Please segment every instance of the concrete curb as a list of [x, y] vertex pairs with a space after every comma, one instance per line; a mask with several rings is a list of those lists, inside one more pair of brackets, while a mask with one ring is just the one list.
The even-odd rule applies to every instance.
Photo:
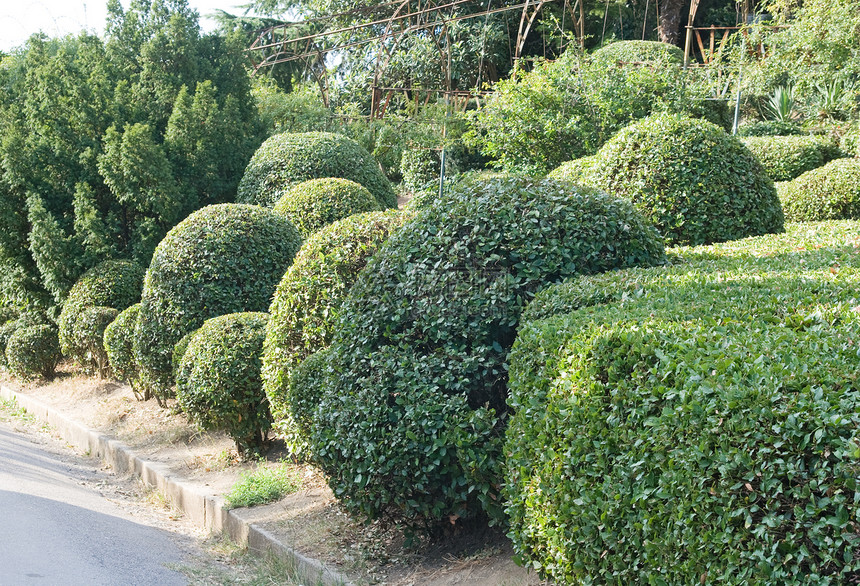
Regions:
[[4, 385], [0, 385], [0, 397], [6, 400], [13, 400], [30, 414], [53, 427], [65, 441], [74, 447], [101, 459], [121, 474], [132, 473], [139, 477], [145, 484], [158, 490], [197, 525], [217, 533], [223, 533], [236, 543], [258, 553], [271, 553], [288, 561], [302, 579], [328, 586], [352, 586], [346, 577], [317, 560], [306, 557], [280, 541], [264, 529], [247, 521], [234, 511], [224, 508], [223, 498], [202, 493], [182, 478], [171, 474], [165, 465], [154, 462], [149, 462], [134, 454], [130, 447], [117, 440], [92, 430], [28, 395], [14, 391]]

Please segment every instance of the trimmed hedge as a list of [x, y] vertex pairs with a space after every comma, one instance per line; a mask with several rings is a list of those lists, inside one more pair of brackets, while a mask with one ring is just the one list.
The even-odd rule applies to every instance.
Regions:
[[620, 63], [626, 65], [648, 63], [661, 66], [674, 65], [678, 66], [683, 64], [684, 55], [682, 50], [676, 46], [671, 44], [653, 41], [630, 40], [613, 42], [598, 49], [591, 54], [591, 58], [594, 63], [607, 67], [611, 66], [616, 67]]
[[435, 150], [424, 148], [413, 148], [402, 151], [400, 168], [403, 177], [402, 186], [406, 191], [414, 193], [422, 190], [434, 180], [438, 183], [441, 162], [440, 156]]
[[500, 448], [506, 417], [506, 357], [515, 335], [521, 309], [540, 287], [572, 274], [597, 272], [630, 265], [661, 263], [664, 252], [655, 232], [629, 202], [568, 183], [520, 178], [475, 178], [459, 182], [392, 235], [362, 271], [344, 303], [335, 333], [330, 363], [334, 375], [317, 410], [310, 441], [312, 454], [328, 476], [331, 488], [350, 510], [370, 516], [389, 514], [411, 524], [478, 515], [482, 509], [498, 521], [500, 517], [498, 497]]
[[300, 441], [305, 442], [306, 438], [310, 437], [316, 424], [315, 414], [327, 388], [331, 383], [331, 374], [329, 368], [331, 349], [327, 347], [307, 357], [293, 369], [288, 382], [289, 409], [291, 420]]
[[322, 178], [302, 182], [286, 190], [274, 206], [273, 211], [289, 218], [305, 238], [335, 221], [363, 212], [379, 211], [381, 207], [371, 193], [360, 184], [345, 179], [331, 178]]
[[755, 121], [748, 124], [743, 124], [738, 127], [738, 136], [745, 137], [768, 136], [781, 136], [804, 135], [808, 133], [799, 125], [792, 122], [782, 122], [771, 120], [767, 121]]
[[94, 360], [98, 357], [91, 353], [91, 349], [102, 344], [101, 334], [96, 338], [91, 338], [85, 335], [99, 333], [92, 330], [84, 331], [89, 324], [83, 323], [78, 325], [80, 316], [86, 308], [97, 307], [113, 308], [120, 311], [139, 301], [144, 277], [144, 269], [134, 261], [108, 260], [97, 265], [83, 274], [71, 289], [64, 303], [58, 322], [60, 347], [64, 355], [74, 360], [86, 369], [95, 370], [100, 366]]
[[856, 377], [860, 328], [860, 261], [857, 222], [790, 225], [786, 235], [761, 237], [740, 242], [678, 251], [671, 266], [570, 279], [539, 294], [528, 308], [511, 357], [509, 403], [514, 412], [507, 434], [506, 493], [513, 542], [521, 561], [559, 583], [752, 584], [847, 584], [860, 568], [854, 528], [858, 509], [857, 473], [860, 439], [860, 386]]
[[805, 173], [793, 181], [779, 184], [779, 193], [786, 219], [793, 222], [835, 219], [860, 219], [860, 159], [852, 158], [832, 161], [824, 166]]
[[220, 204], [206, 207], [193, 213], [170, 231], [158, 246], [146, 275], [134, 343], [135, 358], [140, 367], [142, 382], [160, 400], [168, 396], [173, 381], [171, 360], [175, 344], [186, 334], [201, 326], [207, 319], [229, 313], [266, 310], [277, 284], [291, 263], [301, 243], [301, 237], [290, 221], [267, 208], [238, 204]]
[[104, 330], [103, 343], [110, 367], [114, 377], [123, 382], [128, 383], [139, 398], [144, 398], [141, 393], [139, 381], [139, 368], [135, 359], [133, 348], [135, 330], [141, 304], [137, 303], [121, 311], [115, 318]]
[[57, 329], [51, 325], [35, 325], [17, 329], [11, 336], [8, 341], [5, 352], [8, 369], [13, 375], [22, 379], [32, 379], [41, 377], [46, 380], [51, 380], [54, 376], [56, 368], [62, 358], [58, 340]]
[[842, 153], [830, 138], [817, 136], [764, 136], [746, 138], [742, 141], [761, 163], [770, 177], [775, 181], [789, 181], [810, 170], [815, 169], [834, 159], [841, 157]]
[[303, 434], [296, 435], [291, 408], [292, 401], [289, 382], [291, 371], [307, 357], [329, 345], [346, 295], [369, 259], [387, 239], [406, 220], [406, 214], [394, 211], [355, 215], [330, 225], [308, 239], [301, 248], [278, 286], [269, 310], [272, 319], [268, 322], [263, 357], [263, 385], [270, 403], [278, 431], [286, 438], [291, 449], [297, 453], [303, 451], [306, 440]]
[[856, 121], [849, 128], [842, 137], [840, 143], [840, 148], [846, 153], [854, 157], [860, 157], [860, 121]]
[[261, 356], [268, 314], [248, 312], [224, 315], [207, 320], [192, 336], [182, 357], [177, 375], [176, 396], [180, 407], [202, 428], [208, 430], [223, 430], [233, 438], [240, 454], [259, 452], [264, 444], [272, 419], [260, 379]]
[[593, 165], [584, 174], [583, 181], [616, 195], [628, 198], [650, 219], [668, 242], [676, 244], [705, 244], [782, 231], [784, 221], [781, 207], [772, 181], [756, 158], [739, 140], [708, 121], [667, 114], [657, 114], [635, 123], [622, 130], [601, 148]]
[[547, 179], [552, 179], [570, 181], [577, 183], [582, 182], [587, 176], [588, 171], [593, 167], [596, 161], [596, 155], [584, 157], [572, 161], [568, 161], [563, 163], [547, 175]]
[[263, 143], [253, 156], [246, 169], [238, 188], [237, 202], [270, 206], [276, 203], [283, 190], [303, 181], [320, 178], [333, 177], [351, 180], [362, 185], [370, 191], [383, 209], [397, 207], [397, 200], [393, 188], [370, 154], [355, 141], [342, 135], [320, 132], [286, 133], [272, 136]]
[[5, 353], [8, 342], [12, 335], [18, 330], [28, 327], [39, 325], [48, 325], [49, 322], [45, 316], [37, 312], [25, 312], [16, 318], [10, 319], [0, 326], [0, 366], [7, 368]]

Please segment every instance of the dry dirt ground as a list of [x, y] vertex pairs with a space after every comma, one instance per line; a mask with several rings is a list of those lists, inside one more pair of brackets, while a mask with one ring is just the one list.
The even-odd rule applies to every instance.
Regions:
[[[318, 471], [308, 466], [289, 464], [297, 467], [303, 482], [299, 491], [277, 502], [249, 510], [251, 519], [291, 547], [336, 569], [358, 584], [422, 585], [435, 586], [462, 584], [481, 586], [521, 586], [542, 584], [536, 576], [513, 563], [510, 543], [500, 532], [484, 528], [465, 530], [435, 540], [425, 540], [407, 547], [405, 537], [395, 528], [377, 523], [365, 524], [351, 518], [339, 507]], [[166, 464], [174, 474], [200, 486], [213, 495], [227, 495], [241, 473], [262, 466], [273, 466], [284, 461], [284, 450], [276, 441], [265, 462], [249, 463], [240, 461], [230, 438], [224, 434], [198, 431], [182, 414], [158, 406], [154, 400], [143, 402], [136, 400], [130, 388], [115, 382], [72, 374], [68, 369], [62, 370], [53, 382], [22, 384], [7, 378], [2, 381], [15, 389], [35, 397], [89, 427], [124, 442], [145, 459]]]

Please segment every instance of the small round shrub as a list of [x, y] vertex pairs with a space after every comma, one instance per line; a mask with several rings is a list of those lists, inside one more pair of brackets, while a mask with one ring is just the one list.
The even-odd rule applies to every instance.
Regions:
[[482, 510], [498, 520], [501, 446], [506, 418], [506, 357], [513, 343], [521, 310], [541, 287], [575, 273], [592, 273], [628, 266], [663, 262], [663, 248], [655, 231], [629, 202], [594, 189], [563, 182], [510, 177], [477, 178], [461, 181], [393, 234], [362, 271], [342, 307], [329, 360], [332, 375], [315, 414], [309, 444], [315, 461], [321, 465], [335, 494], [352, 510], [367, 515], [391, 514], [409, 523], [479, 515]]
[[75, 345], [83, 351], [82, 357], [87, 365], [91, 365], [100, 376], [106, 376], [109, 365], [109, 360], [104, 345], [104, 333], [108, 325], [112, 323], [119, 314], [117, 309], [110, 307], [95, 306], [83, 308], [79, 314], [75, 327]]
[[621, 131], [601, 148], [593, 165], [585, 174], [584, 181], [613, 194], [628, 198], [651, 220], [666, 240], [672, 244], [695, 245], [726, 241], [783, 230], [783, 214], [773, 183], [758, 160], [739, 140], [708, 121], [667, 114], [656, 114], [631, 125]]
[[273, 208], [275, 212], [288, 217], [305, 238], [331, 223], [355, 214], [381, 210], [380, 205], [367, 189], [353, 181], [335, 178], [311, 179], [297, 184], [285, 191]]
[[5, 355], [5, 351], [10, 338], [17, 330], [37, 325], [48, 325], [49, 321], [44, 315], [38, 312], [30, 311], [23, 313], [17, 317], [9, 320], [0, 326], [0, 364], [3, 368], [7, 367]]
[[57, 330], [54, 326], [46, 325], [35, 325], [16, 330], [9, 339], [6, 348], [6, 359], [9, 371], [14, 375], [23, 379], [31, 379], [40, 377], [46, 380], [52, 379], [56, 368], [62, 357], [59, 346]]
[[856, 121], [845, 133], [841, 138], [840, 145], [841, 150], [853, 157], [860, 157], [860, 121]]
[[769, 176], [775, 181], [790, 181], [805, 172], [819, 167], [833, 159], [839, 158], [842, 154], [839, 148], [827, 137], [811, 136], [766, 136], [744, 138], [743, 142], [762, 164]]
[[120, 312], [113, 321], [104, 330], [103, 344], [113, 376], [119, 380], [128, 383], [137, 395], [139, 388], [138, 380], [139, 376], [138, 367], [134, 355], [133, 344], [136, 325], [141, 305], [137, 303]]
[[782, 122], [770, 120], [766, 121], [757, 121], [747, 124], [740, 125], [738, 129], [738, 135], [742, 137], [775, 136], [781, 136], [804, 135], [808, 133], [799, 125], [792, 122]]
[[260, 378], [260, 359], [268, 314], [248, 312], [224, 315], [206, 321], [190, 340], [181, 362], [177, 377], [176, 394], [179, 405], [201, 428], [208, 430], [223, 430], [233, 438], [240, 454], [259, 451], [271, 426], [271, 416]]
[[314, 416], [324, 394], [325, 390], [330, 383], [329, 360], [331, 349], [326, 348], [309, 356], [293, 369], [289, 381], [290, 412], [297, 434], [303, 441], [310, 436], [315, 424]]
[[295, 435], [291, 422], [290, 373], [305, 358], [329, 345], [342, 303], [358, 275], [369, 259], [403, 222], [406, 216], [401, 212], [389, 211], [355, 215], [328, 226], [308, 239], [299, 251], [277, 288], [271, 305], [263, 356], [263, 382], [278, 430], [284, 435], [294, 451], [302, 451], [304, 439]]
[[277, 284], [291, 263], [301, 243], [301, 236], [289, 220], [264, 207], [238, 204], [222, 204], [205, 207], [193, 213], [170, 231], [157, 247], [145, 278], [140, 311], [134, 339], [135, 358], [140, 367], [142, 382], [160, 400], [169, 395], [172, 382], [172, 353], [177, 342], [186, 334], [201, 326], [207, 319], [225, 314], [247, 311], [265, 311]]
[[588, 171], [594, 164], [596, 160], [596, 156], [589, 156], [563, 163], [547, 175], [547, 178], [551, 179], [576, 182], [580, 182], [585, 178]]
[[333, 177], [352, 180], [362, 185], [370, 191], [383, 209], [396, 207], [397, 201], [393, 188], [370, 154], [355, 141], [342, 135], [320, 132], [286, 133], [272, 136], [262, 144], [249, 162], [238, 188], [237, 202], [270, 206], [274, 205], [283, 191], [297, 183], [311, 179]]
[[836, 159], [821, 167], [805, 173], [790, 182], [779, 184], [779, 195], [787, 221], [798, 222], [808, 221], [848, 219], [860, 219], [860, 158]]
[[74, 360], [86, 368], [99, 368], [88, 357], [91, 347], [102, 342], [102, 337], [90, 339], [77, 330], [80, 314], [84, 309], [95, 306], [114, 308], [121, 311], [140, 300], [144, 269], [136, 263], [130, 261], [108, 260], [97, 265], [83, 274], [71, 289], [65, 301], [58, 321], [60, 346], [64, 355]]

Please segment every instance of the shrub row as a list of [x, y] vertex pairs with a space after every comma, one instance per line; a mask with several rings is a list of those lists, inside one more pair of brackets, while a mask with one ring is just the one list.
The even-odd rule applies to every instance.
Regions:
[[860, 158], [837, 159], [819, 168], [806, 172], [792, 181], [779, 184], [778, 191], [786, 219], [790, 221], [811, 221], [835, 219], [860, 219]]
[[514, 414], [507, 433], [506, 494], [513, 541], [523, 562], [561, 583], [691, 583], [764, 584], [846, 583], [860, 567], [852, 535], [858, 507], [857, 476], [860, 394], [856, 373], [860, 327], [860, 257], [856, 223], [792, 224], [787, 234], [695, 249], [681, 249], [670, 255], [671, 266], [573, 278], [538, 295], [527, 310], [511, 357], [509, 402]]
[[843, 156], [842, 152], [829, 137], [813, 136], [764, 136], [744, 138], [743, 142], [756, 157], [763, 166], [768, 175], [775, 181], [789, 181], [808, 171], [820, 167], [831, 160]]

